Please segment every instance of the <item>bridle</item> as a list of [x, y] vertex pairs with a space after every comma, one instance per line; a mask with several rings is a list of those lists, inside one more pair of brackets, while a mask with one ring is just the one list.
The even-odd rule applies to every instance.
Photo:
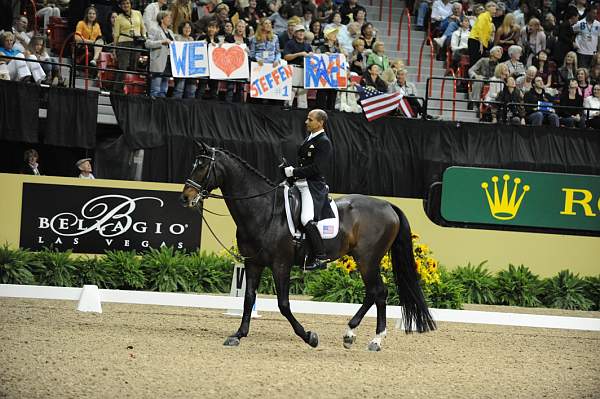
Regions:
[[186, 180], [185, 185], [188, 186], [193, 187], [198, 193], [191, 202], [191, 204], [194, 208], [201, 201], [207, 198], [225, 199], [234, 200], [244, 200], [263, 196], [272, 192], [278, 189], [280, 185], [276, 185], [266, 191], [256, 194], [245, 196], [240, 196], [238, 197], [213, 194], [205, 188], [209, 181], [211, 174], [217, 172], [213, 172], [216, 160], [215, 159], [215, 155], [218, 150], [211, 146], [212, 155], [201, 154], [197, 156], [191, 173], [196, 169], [201, 158], [211, 160], [206, 174], [200, 183], [196, 182], [191, 176]]

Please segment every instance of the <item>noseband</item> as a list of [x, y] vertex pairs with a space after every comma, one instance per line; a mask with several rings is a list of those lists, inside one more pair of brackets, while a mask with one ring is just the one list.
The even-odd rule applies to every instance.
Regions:
[[198, 193], [194, 199], [192, 200], [191, 205], [195, 207], [201, 199], [202, 201], [210, 196], [210, 192], [204, 187], [207, 185], [215, 164], [215, 149], [213, 146], [211, 156], [206, 155], [202, 154], [197, 156], [193, 167], [192, 172], [195, 170], [198, 165], [200, 159], [202, 158], [210, 160], [208, 171], [200, 183], [197, 182], [190, 177], [186, 180], [185, 185], [192, 187], [197, 190]]

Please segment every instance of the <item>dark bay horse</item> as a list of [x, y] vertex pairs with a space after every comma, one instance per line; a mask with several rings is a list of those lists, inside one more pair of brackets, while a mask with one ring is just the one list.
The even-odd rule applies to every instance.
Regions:
[[[251, 313], [256, 297], [256, 293], [264, 267], [270, 267], [274, 278], [280, 311], [291, 324], [296, 334], [312, 347], [318, 347], [318, 335], [304, 329], [291, 312], [289, 298], [290, 271], [296, 258], [295, 247], [287, 223], [282, 195], [283, 187], [276, 185], [261, 173], [239, 157], [225, 150], [208, 147], [200, 142], [200, 151], [180, 198], [183, 206], [190, 207], [200, 206], [214, 188], [220, 188], [226, 204], [237, 226], [236, 234], [239, 251], [244, 258], [246, 273], [246, 288], [242, 321], [239, 329], [225, 340], [224, 346], [237, 346], [248, 333]], [[340, 229], [336, 238], [324, 240], [328, 259], [336, 259], [346, 254], [354, 257], [366, 288], [366, 294], [363, 304], [349, 322], [343, 341], [346, 348], [351, 347], [356, 337], [355, 330], [373, 303], [377, 309], [376, 337], [367, 345], [369, 350], [380, 351], [382, 338], [386, 336], [386, 308], [387, 290], [380, 273], [380, 261], [386, 253], [390, 251], [397, 290], [403, 307], [403, 318], [406, 332], [414, 331], [426, 332], [437, 328], [430, 314], [421, 288], [412, 249], [411, 233], [408, 221], [401, 210], [387, 202], [361, 195], [348, 195], [336, 200], [340, 219]]]

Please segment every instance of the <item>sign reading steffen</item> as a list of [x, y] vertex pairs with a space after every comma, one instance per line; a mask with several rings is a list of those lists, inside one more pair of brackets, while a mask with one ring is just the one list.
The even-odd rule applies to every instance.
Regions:
[[60, 250], [71, 249], [75, 252], [84, 253], [102, 253], [106, 250], [145, 250], [162, 246], [172, 246], [176, 249], [196, 250], [200, 245], [201, 228], [199, 215], [181, 206], [178, 201], [180, 193], [168, 191], [128, 189], [29, 183], [23, 183], [20, 240], [20, 246], [36, 250], [52, 246]]
[[449, 221], [483, 224], [508, 225], [555, 229], [567, 229], [600, 232], [600, 176], [577, 175], [479, 168], [451, 167], [445, 171], [443, 177], [441, 214], [443, 218]]

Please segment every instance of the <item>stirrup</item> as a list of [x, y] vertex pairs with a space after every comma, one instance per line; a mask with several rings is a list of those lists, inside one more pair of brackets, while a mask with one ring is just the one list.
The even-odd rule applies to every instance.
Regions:
[[305, 262], [304, 267], [304, 271], [309, 271], [325, 269], [327, 268], [327, 264], [329, 260], [330, 259], [327, 259], [325, 255], [321, 255], [319, 256], [315, 256], [313, 260], [309, 263]]

